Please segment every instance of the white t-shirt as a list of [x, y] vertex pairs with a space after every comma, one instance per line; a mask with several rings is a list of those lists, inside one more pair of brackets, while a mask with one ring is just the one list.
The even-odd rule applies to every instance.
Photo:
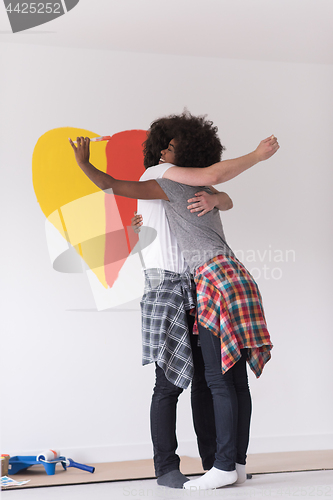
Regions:
[[[183, 257], [175, 237], [171, 231], [169, 226], [162, 200], [138, 200], [138, 214], [143, 215], [143, 225], [157, 230], [157, 236], [150, 245], [145, 247], [142, 236], [140, 238], [143, 247], [142, 252], [145, 268], [159, 268], [178, 273], [182, 273], [189, 269]], [[164, 173], [173, 165], [169, 163], [165, 163], [148, 168], [141, 177], [139, 181], [143, 181], [162, 178]]]

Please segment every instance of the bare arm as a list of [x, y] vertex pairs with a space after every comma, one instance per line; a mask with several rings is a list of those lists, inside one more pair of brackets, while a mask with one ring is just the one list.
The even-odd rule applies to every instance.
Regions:
[[77, 145], [76, 147], [70, 138], [69, 141], [73, 149], [77, 163], [86, 176], [97, 186], [101, 189], [104, 190], [112, 189], [114, 194], [136, 199], [160, 199], [169, 200], [163, 190], [155, 180], [143, 181], [144, 182], [118, 180], [94, 167], [89, 161], [90, 154], [89, 145], [90, 141], [89, 138], [77, 137]]
[[261, 161], [268, 159], [280, 148], [276, 137], [272, 136], [260, 142], [256, 150], [244, 156], [235, 159], [222, 161], [205, 168], [170, 167], [164, 174], [163, 177], [177, 182], [194, 186], [214, 185], [225, 182], [232, 179]]
[[205, 214], [211, 210], [215, 207], [222, 211], [230, 210], [233, 206], [233, 202], [227, 193], [217, 191], [214, 187], [210, 186], [210, 188], [213, 192], [213, 194], [210, 194], [205, 191], [200, 191], [195, 194], [195, 198], [188, 199], [188, 203], [192, 203], [187, 208], [193, 213], [198, 212], [199, 217]]
[[221, 211], [225, 211], [229, 210], [233, 208], [233, 202], [229, 195], [227, 193], [218, 191], [212, 186], [210, 186], [210, 188], [216, 196], [216, 200], [215, 207], [219, 209]]
[[[193, 203], [187, 207], [192, 213], [199, 212], [197, 217], [199, 217], [210, 211], [215, 207], [222, 211], [230, 210], [233, 206], [233, 202], [227, 193], [220, 192], [210, 185], [210, 189], [214, 192], [210, 194], [205, 191], [200, 191], [195, 194], [196, 197], [188, 200], [188, 203]], [[131, 220], [131, 225], [135, 233], [140, 233], [140, 228], [143, 224], [143, 218], [141, 214], [137, 214], [137, 212], [134, 212], [134, 216]]]

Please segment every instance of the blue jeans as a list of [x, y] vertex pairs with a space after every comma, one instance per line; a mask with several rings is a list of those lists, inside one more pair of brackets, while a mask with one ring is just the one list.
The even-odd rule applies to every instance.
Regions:
[[246, 453], [248, 448], [251, 413], [251, 397], [248, 384], [246, 367], [247, 349], [241, 349], [242, 356], [238, 362], [223, 375], [221, 368], [221, 340], [210, 331], [199, 325], [199, 335], [205, 367], [205, 374], [207, 382], [212, 394], [214, 407], [216, 425], [217, 447], [214, 466], [220, 470], [231, 471], [235, 469], [235, 463], [246, 464]]
[[[155, 370], [156, 380], [151, 405], [151, 434], [153, 443], [155, 472], [157, 477], [165, 474], [173, 470], [179, 470], [180, 459], [176, 452], [178, 445], [176, 435], [176, 409], [179, 396], [184, 390], [169, 382], [166, 378], [162, 369], [156, 364]], [[203, 467], [206, 471], [213, 466], [216, 452], [216, 438], [214, 412], [212, 396], [205, 379], [204, 370], [204, 364], [200, 347], [197, 346], [198, 336], [192, 334], [194, 317], [187, 313], [187, 318], [189, 327], [194, 365], [194, 375], [191, 388], [191, 401], [193, 421]]]

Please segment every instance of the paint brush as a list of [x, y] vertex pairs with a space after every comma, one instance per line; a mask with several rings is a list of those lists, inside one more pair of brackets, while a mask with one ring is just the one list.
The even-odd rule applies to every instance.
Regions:
[[[98, 137], [92, 138], [91, 137], [90, 142], [94, 142], [107, 141], [111, 139], [111, 136], [100, 136], [102, 137]], [[73, 141], [74, 144], [78, 143], [76, 142], [78, 141]]]

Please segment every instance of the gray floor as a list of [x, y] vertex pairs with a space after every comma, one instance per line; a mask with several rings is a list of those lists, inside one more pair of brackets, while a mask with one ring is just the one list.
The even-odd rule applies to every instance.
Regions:
[[333, 470], [325, 471], [302, 472], [255, 475], [243, 485], [226, 487], [216, 490], [187, 491], [160, 487], [156, 484], [156, 480], [129, 481], [83, 485], [79, 486], [64, 486], [48, 488], [40, 488], [16, 490], [7, 490], [2, 492], [1, 500], [51, 500], [55, 499], [68, 500], [119, 500], [127, 498], [132, 499], [156, 498], [170, 500], [193, 498], [205, 499], [216, 498], [243, 500], [273, 498], [293, 498], [297, 497], [308, 498], [333, 498]]

